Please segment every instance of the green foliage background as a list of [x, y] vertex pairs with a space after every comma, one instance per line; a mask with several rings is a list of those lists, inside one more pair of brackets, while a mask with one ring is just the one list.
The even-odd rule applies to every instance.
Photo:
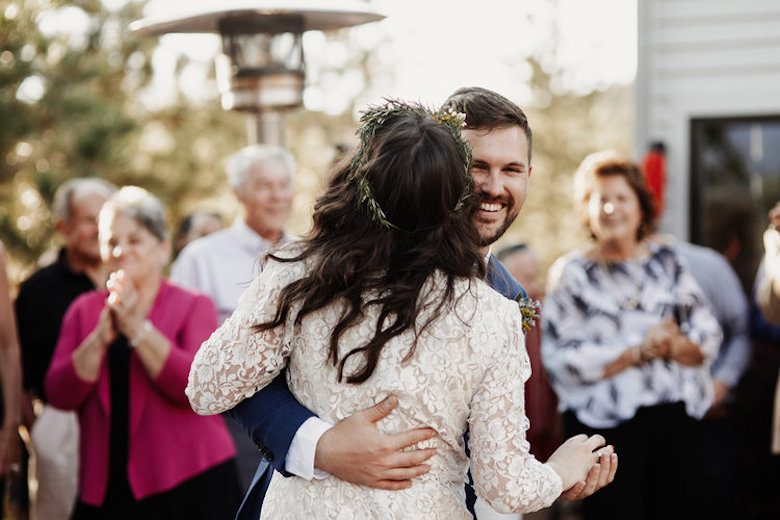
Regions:
[[[8, 251], [12, 280], [18, 282], [41, 263], [51, 259], [57, 244], [51, 223], [50, 206], [55, 189], [67, 179], [84, 176], [103, 177], [118, 185], [138, 184], [157, 194], [169, 208], [169, 220], [174, 225], [186, 212], [203, 207], [221, 212], [229, 220], [237, 211], [224, 182], [223, 158], [247, 143], [244, 115], [222, 111], [218, 98], [195, 102], [182, 94], [162, 109], [150, 109], [140, 100], [152, 77], [151, 57], [158, 40], [134, 35], [126, 27], [142, 15], [143, 0], [130, 0], [115, 10], [108, 9], [100, 0], [0, 0], [0, 238]], [[526, 203], [520, 217], [497, 246], [521, 240], [538, 249], [544, 264], [587, 240], [581, 225], [574, 215], [571, 202], [571, 175], [584, 154], [607, 146], [630, 153], [632, 145], [632, 87], [618, 86], [581, 95], [559, 88], [561, 71], [541, 63], [551, 63], [546, 55], [517, 57], [518, 68], [530, 67], [530, 77], [518, 82], [517, 91], [501, 92], [512, 99], [521, 99], [530, 88], [533, 100], [526, 108], [535, 134], [534, 169]], [[344, 114], [334, 116], [302, 109], [286, 114], [285, 142], [299, 161], [294, 209], [289, 228], [294, 234], [308, 230], [311, 206], [338, 144], [353, 144], [359, 102], [355, 99]], [[81, 9], [91, 21], [83, 38], [44, 34], [39, 27], [43, 15], [63, 9]], [[374, 64], [371, 49], [352, 48], [352, 57], [342, 70], [320, 70], [319, 74], [337, 74], [359, 70], [367, 87], [375, 74], [393, 74]], [[23, 96], [31, 79], [43, 86], [38, 99]], [[327, 36], [331, 39], [348, 39], [347, 31]], [[186, 58], [179, 58], [178, 71], [186, 66]]]
[[[245, 143], [243, 123], [238, 115], [222, 111], [217, 103], [192, 106], [183, 96], [171, 106], [152, 113], [138, 99], [151, 77], [151, 56], [156, 40], [136, 37], [126, 29], [130, 22], [141, 17], [142, 2], [130, 2], [116, 11], [107, 10], [99, 0], [65, 2], [58, 0], [28, 0], [0, 3], [0, 158], [0, 234], [16, 265], [30, 266], [52, 246], [53, 233], [49, 209], [55, 189], [67, 179], [86, 176], [103, 177], [118, 185], [139, 184], [163, 198], [174, 221], [191, 200], [210, 197], [222, 190], [221, 163], [224, 149], [233, 149]], [[43, 35], [38, 24], [43, 13], [64, 9], [80, 8], [92, 20], [83, 39]], [[45, 86], [41, 99], [19, 99], [20, 86], [32, 76]], [[142, 146], [151, 139], [156, 141], [155, 146]], [[220, 129], [209, 135], [202, 129]]]

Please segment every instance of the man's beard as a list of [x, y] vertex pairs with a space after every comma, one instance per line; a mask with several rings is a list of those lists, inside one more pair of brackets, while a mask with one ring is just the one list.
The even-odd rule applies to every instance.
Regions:
[[484, 237], [481, 234], [479, 237], [479, 245], [482, 247], [486, 247], [491, 245], [495, 242], [504, 234], [514, 221], [517, 215], [516, 213], [515, 215], [507, 217], [504, 221], [501, 227], [495, 232], [489, 235]]
[[484, 236], [480, 233], [479, 228], [480, 221], [478, 216], [479, 206], [482, 201], [489, 202], [497, 201], [505, 204], [507, 208], [515, 206], [514, 204], [514, 200], [504, 200], [490, 199], [487, 197], [479, 197], [473, 210], [471, 219], [476, 222], [479, 236], [479, 243], [480, 247], [485, 247], [489, 246], [499, 239], [508, 229], [518, 216], [520, 208], [516, 208], [516, 211], [512, 214], [507, 213], [507, 214], [501, 226], [495, 231], [489, 232], [489, 235]]

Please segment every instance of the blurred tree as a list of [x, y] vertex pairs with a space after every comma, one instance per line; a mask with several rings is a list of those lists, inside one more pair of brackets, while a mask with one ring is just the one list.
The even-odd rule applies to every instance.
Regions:
[[[213, 84], [213, 64], [207, 65], [201, 98], [192, 100], [181, 87], [166, 105], [150, 107], [145, 101], [153, 77], [152, 58], [158, 43], [155, 38], [139, 38], [126, 29], [131, 21], [142, 17], [143, 0], [0, 0], [0, 237], [7, 246], [19, 281], [19, 265], [29, 272], [44, 252], [51, 250], [53, 232], [49, 209], [54, 190], [65, 180], [79, 176], [100, 176], [120, 185], [134, 183], [154, 191], [167, 205], [172, 226], [186, 213], [204, 206], [232, 219], [237, 210], [223, 180], [224, 157], [246, 144], [244, 115], [222, 111]], [[571, 204], [571, 175], [583, 156], [605, 146], [631, 152], [632, 87], [617, 86], [583, 95], [561, 87], [564, 71], [555, 68], [554, 41], [545, 43], [536, 57], [519, 56], [515, 61], [518, 74], [517, 91], [501, 92], [512, 99], [530, 99], [524, 104], [536, 136], [530, 195], [520, 217], [501, 242], [524, 240], [538, 249], [545, 264], [588, 239]], [[297, 234], [308, 230], [311, 206], [337, 147], [354, 145], [355, 118], [375, 86], [374, 79], [396, 73], [381, 60], [393, 43], [389, 34], [378, 30], [363, 31], [363, 41], [355, 41], [348, 31], [307, 34], [309, 48], [314, 52], [307, 76], [307, 104], [322, 111], [300, 109], [285, 116], [286, 143], [298, 160], [295, 206], [289, 229]], [[191, 60], [182, 55], [173, 74], [182, 88]]]
[[[12, 253], [28, 260], [35, 258], [47, 246], [51, 231], [48, 205], [57, 186], [67, 178], [91, 175], [101, 176], [113, 180], [129, 171], [130, 139], [140, 124], [125, 109], [126, 92], [120, 87], [125, 75], [131, 73], [143, 78], [149, 71], [144, 65], [126, 72], [123, 66], [131, 55], [144, 52], [140, 42], [115, 38], [123, 17], [130, 16], [136, 5], [130, 4], [123, 10], [116, 13], [105, 12], [98, 1], [69, 3], [54, 0], [14, 2], [5, 4], [0, 19], [4, 66], [0, 70], [0, 100], [4, 121], [14, 122], [0, 134], [0, 168], [4, 188], [3, 237]], [[84, 24], [84, 33], [62, 32], [57, 31], [63, 24]]]
[[[169, 207], [174, 218], [188, 201], [220, 193], [222, 162], [225, 152], [245, 143], [242, 121], [235, 115], [223, 112], [217, 104], [195, 105], [181, 95], [167, 108], [151, 112], [139, 100], [152, 75], [151, 58], [156, 40], [136, 37], [127, 30], [129, 23], [142, 16], [143, 1], [118, 2], [113, 10], [99, 0], [14, 0], [0, 4], [0, 130], [0, 233], [13, 259], [30, 267], [50, 245], [53, 233], [49, 208], [55, 189], [67, 179], [84, 176], [103, 177], [117, 184], [139, 184], [158, 194]], [[219, 132], [203, 133], [203, 129], [219, 128]]]
[[560, 72], [546, 70], [541, 64], [542, 58], [529, 57], [525, 59], [531, 68], [531, 77], [526, 86], [530, 86], [533, 100], [529, 106], [524, 107], [534, 134], [533, 169], [527, 198], [519, 217], [499, 242], [498, 247], [516, 242], [526, 242], [537, 250], [545, 270], [558, 257], [587, 243], [590, 237], [574, 208], [572, 177], [581, 160], [590, 153], [602, 149], [614, 149], [629, 156], [633, 155], [633, 85], [613, 85], [603, 90], [595, 90], [583, 95], [561, 88], [558, 80]]
[[[167, 206], [172, 227], [188, 212], [202, 207], [218, 211], [230, 220], [238, 212], [224, 180], [224, 158], [247, 143], [244, 115], [222, 111], [214, 85], [213, 63], [209, 60], [199, 99], [190, 99], [180, 87], [165, 105], [145, 103], [153, 77], [152, 59], [158, 44], [155, 38], [139, 37], [128, 31], [129, 23], [142, 17], [145, 0], [106, 1], [102, 0], [0, 0], [0, 159], [0, 235], [10, 254], [15, 282], [36, 267], [36, 260], [51, 260], [53, 231], [49, 207], [56, 188], [67, 179], [82, 176], [100, 176], [118, 185], [138, 184], [154, 192]], [[289, 229], [300, 234], [308, 229], [311, 203], [320, 187], [320, 177], [334, 156], [337, 145], [350, 144], [354, 131], [355, 100], [348, 100], [341, 115], [299, 110], [288, 114], [286, 124], [287, 144], [298, 159], [299, 171], [295, 179], [298, 195]], [[317, 67], [314, 79], [326, 79], [327, 88], [317, 85], [318, 96], [327, 98], [335, 91], [343, 96], [346, 83], [365, 85], [369, 80], [369, 50], [348, 41], [346, 30], [316, 37], [321, 49], [335, 49], [342, 60]], [[182, 54], [173, 73], [181, 88], [190, 60]]]

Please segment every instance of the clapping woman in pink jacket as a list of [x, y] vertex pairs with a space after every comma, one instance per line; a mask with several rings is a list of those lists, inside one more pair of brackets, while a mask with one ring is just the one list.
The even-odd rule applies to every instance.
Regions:
[[81, 430], [79, 481], [79, 499], [73, 516], [77, 519], [231, 519], [241, 499], [234, 464], [234, 446], [221, 417], [198, 417], [190, 407], [184, 392], [192, 359], [199, 346], [217, 326], [216, 310], [208, 298], [174, 286], [162, 276], [171, 254], [163, 207], [157, 198], [139, 187], [124, 187], [105, 203], [98, 218], [101, 256], [111, 272], [107, 290], [90, 291], [73, 302], [65, 317], [54, 357], [46, 378], [46, 391], [53, 406], [78, 411]]

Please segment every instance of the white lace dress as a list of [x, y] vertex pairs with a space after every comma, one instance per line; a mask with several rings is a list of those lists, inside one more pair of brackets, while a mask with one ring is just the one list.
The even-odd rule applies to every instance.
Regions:
[[[301, 403], [321, 417], [334, 423], [395, 393], [399, 400], [398, 408], [378, 425], [387, 434], [419, 427], [433, 427], [440, 435], [420, 446], [436, 446], [437, 452], [429, 461], [433, 469], [404, 491], [384, 491], [356, 485], [332, 477], [309, 481], [295, 477], [274, 477], [265, 500], [261, 519], [281, 519], [472, 519], [465, 506], [464, 484], [469, 463], [464, 450], [464, 432], [469, 428], [472, 472], [477, 494], [499, 511], [533, 511], [550, 505], [562, 493], [560, 476], [532, 456], [524, 436], [529, 424], [524, 412], [523, 387], [531, 372], [517, 306], [482, 282], [458, 281], [454, 306], [431, 324], [421, 335], [412, 358], [403, 362], [415, 337], [408, 331], [385, 345], [373, 375], [362, 385], [338, 383], [337, 370], [328, 359], [328, 341], [343, 307], [337, 303], [306, 317], [298, 328], [293, 324], [296, 307], [284, 326], [257, 334], [251, 327], [274, 316], [281, 288], [304, 275], [305, 263], [283, 264], [271, 260], [242, 297], [237, 310], [202, 346], [193, 362], [186, 391], [194, 410], [201, 414], [221, 414], [269, 383], [286, 364], [289, 388]], [[342, 334], [341, 345], [357, 346], [372, 334], [377, 318], [376, 309], [370, 309], [359, 324]], [[423, 297], [430, 303], [441, 297], [443, 277], [437, 276], [427, 284]], [[345, 367], [350, 374], [359, 362], [352, 357]]]

